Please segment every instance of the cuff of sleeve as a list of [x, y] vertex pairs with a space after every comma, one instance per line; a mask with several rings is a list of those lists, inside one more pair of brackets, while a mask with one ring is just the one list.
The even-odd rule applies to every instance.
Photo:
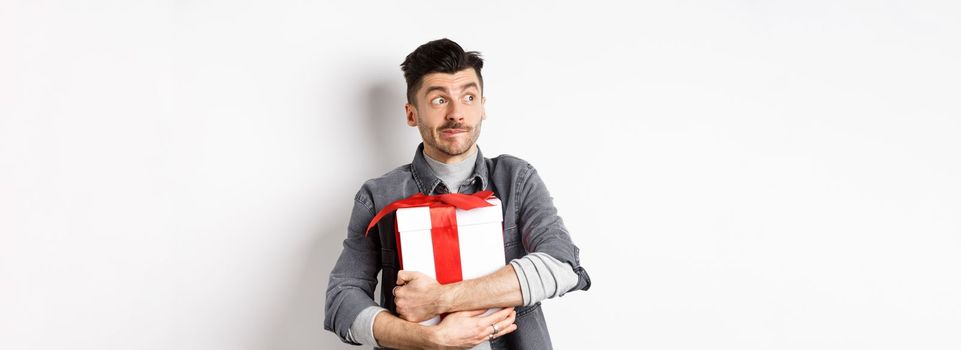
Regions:
[[370, 306], [361, 311], [352, 324], [348, 333], [354, 342], [369, 346], [379, 347], [373, 333], [373, 327], [376, 316], [381, 312], [386, 311], [384, 308], [377, 306]]
[[524, 268], [519, 262], [519, 259], [515, 259], [510, 262], [512, 266], [518, 279], [522, 296], [522, 302], [524, 306], [528, 306], [532, 304], [530, 301], [531, 300], [529, 280]]
[[578, 276], [569, 264], [563, 263], [545, 253], [535, 252], [521, 258], [512, 260], [511, 263], [517, 273], [521, 287], [525, 307], [526, 306], [548, 299], [562, 296], [578, 284]]

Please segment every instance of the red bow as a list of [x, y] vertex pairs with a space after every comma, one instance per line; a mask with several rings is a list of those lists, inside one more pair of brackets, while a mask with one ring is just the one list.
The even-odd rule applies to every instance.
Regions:
[[398, 209], [404, 208], [419, 207], [427, 206], [432, 208], [445, 205], [449, 205], [459, 209], [466, 210], [483, 207], [494, 206], [486, 201], [493, 195], [493, 191], [482, 191], [473, 194], [469, 194], [452, 193], [430, 196], [425, 195], [421, 193], [414, 194], [413, 196], [390, 203], [374, 216], [365, 232], [365, 236], [384, 216]]

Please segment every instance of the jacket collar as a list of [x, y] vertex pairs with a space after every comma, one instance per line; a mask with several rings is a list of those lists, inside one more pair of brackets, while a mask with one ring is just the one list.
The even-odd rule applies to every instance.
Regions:
[[[420, 192], [428, 195], [432, 195], [449, 192], [442, 184], [442, 180], [436, 175], [428, 163], [423, 152], [425, 144], [421, 143], [415, 152], [414, 158], [411, 164], [411, 172]], [[473, 172], [470, 178], [474, 181], [479, 181], [481, 185], [480, 190], [487, 190], [489, 184], [487, 164], [478, 145], [476, 158]]]

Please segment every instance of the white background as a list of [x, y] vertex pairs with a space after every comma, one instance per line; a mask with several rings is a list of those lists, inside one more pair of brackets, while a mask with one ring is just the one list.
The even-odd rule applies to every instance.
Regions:
[[480, 144], [487, 157], [509, 152], [537, 166], [578, 246], [595, 286], [544, 304], [556, 348], [721, 349], [959, 349], [961, 334], [961, 6], [951, 1], [673, 1], [565, 4], [549, 1], [467, 3], [270, 1], [78, 1], [2, 0], [0, 7], [0, 349], [347, 349], [322, 326], [327, 275], [339, 253], [354, 193], [367, 180], [411, 160], [419, 136], [403, 122], [404, 82], [398, 65], [407, 53], [428, 40], [447, 36], [485, 55], [487, 113]]

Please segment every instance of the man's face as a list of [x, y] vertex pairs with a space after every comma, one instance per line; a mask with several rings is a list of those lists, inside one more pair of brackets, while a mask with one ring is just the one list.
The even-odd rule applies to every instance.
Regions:
[[478, 139], [482, 120], [486, 118], [484, 107], [485, 100], [481, 94], [480, 82], [473, 68], [468, 68], [452, 74], [442, 73], [432, 73], [424, 76], [420, 87], [415, 94], [415, 104], [405, 104], [408, 125], [418, 127], [424, 142], [427, 155], [439, 161], [450, 162], [461, 160], [469, 154]]

